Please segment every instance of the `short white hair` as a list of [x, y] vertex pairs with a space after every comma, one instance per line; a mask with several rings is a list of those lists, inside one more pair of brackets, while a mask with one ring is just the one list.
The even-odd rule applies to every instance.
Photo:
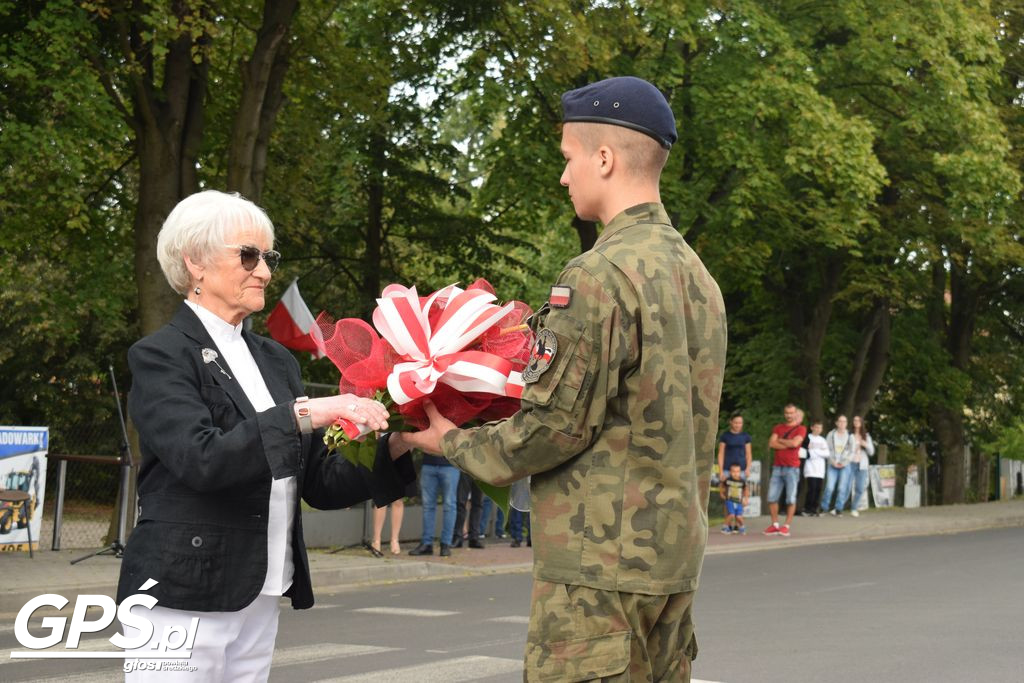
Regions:
[[224, 247], [231, 232], [240, 226], [253, 227], [265, 237], [272, 248], [274, 239], [273, 225], [263, 209], [236, 193], [225, 193], [214, 190], [205, 190], [191, 195], [181, 200], [170, 213], [163, 224], [157, 238], [157, 259], [170, 286], [178, 293], [186, 296], [191, 284], [191, 277], [184, 260], [187, 255], [194, 263], [207, 264], [214, 253]]

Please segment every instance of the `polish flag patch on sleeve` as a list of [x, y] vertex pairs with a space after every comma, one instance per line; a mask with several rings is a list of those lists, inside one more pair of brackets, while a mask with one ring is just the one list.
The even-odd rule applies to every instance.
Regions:
[[549, 297], [549, 303], [554, 308], [568, 308], [571, 302], [572, 292], [572, 288], [564, 285], [551, 286]]

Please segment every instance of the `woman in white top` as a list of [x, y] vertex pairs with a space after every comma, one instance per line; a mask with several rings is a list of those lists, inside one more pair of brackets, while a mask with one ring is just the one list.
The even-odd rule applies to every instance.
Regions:
[[854, 454], [851, 463], [852, 471], [849, 478], [854, 485], [855, 492], [851, 502], [851, 514], [855, 517], [859, 516], [858, 507], [867, 486], [869, 467], [869, 458], [875, 454], [875, 447], [870, 435], [867, 431], [863, 419], [859, 416], [853, 416], [852, 432], [854, 439]]
[[[821, 504], [822, 511], [828, 511], [834, 516], [842, 516], [842, 510], [850, 493], [850, 475], [851, 469], [848, 465], [852, 461], [854, 441], [852, 435], [847, 429], [847, 418], [843, 415], [839, 415], [835, 423], [836, 427], [827, 434], [826, 439], [829, 451], [827, 478]], [[835, 507], [829, 511], [833, 496], [838, 487], [838, 494], [835, 499]]]

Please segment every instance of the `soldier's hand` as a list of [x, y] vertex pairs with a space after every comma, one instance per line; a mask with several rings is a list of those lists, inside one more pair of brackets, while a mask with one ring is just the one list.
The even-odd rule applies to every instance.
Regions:
[[442, 437], [449, 431], [456, 428], [455, 424], [441, 415], [435, 406], [429, 401], [424, 403], [424, 409], [430, 421], [429, 427], [422, 431], [403, 434], [403, 440], [408, 447], [417, 448], [431, 454], [437, 455], [441, 454], [440, 444]]

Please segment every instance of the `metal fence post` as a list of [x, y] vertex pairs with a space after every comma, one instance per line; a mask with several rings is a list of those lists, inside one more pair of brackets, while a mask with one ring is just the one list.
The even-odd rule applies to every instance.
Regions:
[[59, 460], [58, 482], [52, 543], [52, 550], [56, 551], [60, 550], [61, 533], [64, 503], [66, 474], [67, 461], [63, 459]]

